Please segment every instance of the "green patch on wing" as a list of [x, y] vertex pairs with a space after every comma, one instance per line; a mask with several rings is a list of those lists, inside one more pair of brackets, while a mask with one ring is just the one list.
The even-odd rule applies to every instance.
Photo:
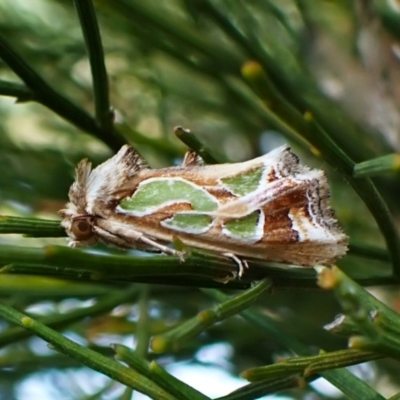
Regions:
[[170, 218], [161, 222], [163, 226], [177, 231], [195, 234], [199, 234], [203, 233], [208, 230], [212, 223], [212, 218], [206, 215], [196, 214], [183, 213], [181, 214], [177, 214]]
[[233, 193], [236, 195], [241, 196], [248, 194], [254, 191], [259, 187], [260, 183], [263, 173], [265, 167], [261, 164], [260, 166], [231, 177], [221, 179], [222, 183]]
[[258, 240], [261, 238], [257, 238], [258, 228], [260, 213], [259, 211], [256, 211], [245, 217], [238, 219], [231, 220], [224, 223], [224, 227], [223, 232], [227, 235], [236, 239], [247, 241], [250, 240]]
[[158, 179], [150, 179], [142, 183], [130, 198], [126, 198], [118, 205], [125, 210], [145, 214], [147, 210], [152, 211], [152, 209], [161, 207], [165, 204], [170, 204], [182, 202], [190, 203], [193, 209], [197, 211], [214, 211], [218, 208], [218, 203], [215, 198], [202, 188], [182, 179], [172, 178]]

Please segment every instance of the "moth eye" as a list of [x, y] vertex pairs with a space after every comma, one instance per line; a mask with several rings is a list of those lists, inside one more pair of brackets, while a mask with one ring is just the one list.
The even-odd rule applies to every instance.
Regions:
[[73, 221], [72, 222], [71, 227], [71, 231], [75, 237], [76, 239], [81, 240], [89, 239], [93, 234], [91, 225], [87, 219], [77, 219]]

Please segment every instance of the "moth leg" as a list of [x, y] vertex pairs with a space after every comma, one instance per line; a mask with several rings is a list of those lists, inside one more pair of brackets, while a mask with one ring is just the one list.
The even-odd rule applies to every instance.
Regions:
[[106, 230], [97, 226], [93, 226], [93, 231], [107, 244], [111, 244], [115, 246], [124, 248], [128, 248], [130, 247], [125, 239], [113, 234]]
[[152, 247], [166, 254], [177, 256], [182, 263], [184, 260], [184, 252], [181, 252], [163, 245], [147, 237], [143, 233], [130, 229], [123, 228], [125, 227], [113, 225], [116, 234], [110, 233], [108, 230], [98, 226], [94, 226], [93, 228], [96, 233], [107, 242], [108, 242], [117, 246], [127, 248], [134, 248], [134, 242], [138, 242], [143, 243]]
[[181, 262], [182, 262], [186, 261], [184, 257], [185, 253], [168, 247], [158, 243], [158, 242], [154, 241], [151, 239], [142, 234], [141, 235], [137, 240], [149, 245], [160, 250], [161, 251], [166, 254], [177, 256]]
[[245, 270], [249, 268], [249, 266], [246, 260], [243, 260], [236, 256], [235, 254], [231, 253], [223, 253], [222, 255], [232, 260], [238, 265], [238, 270], [239, 268], [238, 274], [239, 278], [241, 278]]

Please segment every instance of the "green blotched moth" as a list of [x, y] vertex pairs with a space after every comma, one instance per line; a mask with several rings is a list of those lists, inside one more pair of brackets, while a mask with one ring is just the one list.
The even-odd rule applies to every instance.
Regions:
[[328, 265], [346, 253], [348, 239], [339, 226], [329, 205], [329, 189], [327, 179], [323, 171], [309, 168], [300, 164], [298, 157], [286, 146], [280, 147], [263, 156], [245, 162], [229, 164], [205, 165], [200, 157], [192, 151], [188, 151], [181, 166], [156, 169], [151, 169], [132, 147], [125, 144], [117, 154], [93, 170], [88, 160], [82, 160], [76, 168], [76, 179], [69, 191], [69, 202], [61, 212], [62, 224], [70, 238], [70, 246], [93, 245], [99, 240], [121, 247], [153, 250], [182, 257], [182, 253], [167, 246], [175, 237], [190, 246], [230, 256], [236, 260], [252, 260], [256, 259], [303, 266]]

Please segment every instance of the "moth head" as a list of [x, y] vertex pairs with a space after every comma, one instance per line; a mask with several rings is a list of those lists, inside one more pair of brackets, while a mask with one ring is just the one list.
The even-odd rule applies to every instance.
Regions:
[[95, 223], [98, 218], [104, 218], [108, 208], [118, 200], [124, 192], [124, 185], [128, 183], [134, 178], [138, 171], [144, 168], [148, 168], [146, 163], [132, 147], [126, 145], [121, 148], [119, 152], [111, 158], [92, 170], [92, 164], [86, 159], [82, 160], [78, 165], [75, 172], [75, 181], [71, 186], [69, 192], [69, 202], [64, 209], [58, 211], [62, 218], [61, 224], [65, 229], [69, 237], [69, 245], [73, 247], [84, 245], [92, 245], [96, 243], [98, 238], [94, 230]]
[[91, 164], [87, 159], [83, 159], [77, 166], [75, 174], [75, 181], [71, 186], [69, 192], [69, 202], [64, 209], [60, 210], [59, 213], [62, 218], [61, 224], [65, 229], [69, 237], [69, 244], [71, 247], [75, 247], [83, 245], [91, 245], [96, 243], [97, 239], [92, 227], [93, 217], [87, 213], [87, 196], [88, 182], [91, 171]]
[[78, 242], [84, 242], [87, 244], [94, 244], [97, 240], [92, 226], [91, 217], [87, 216], [79, 216], [71, 220], [68, 232], [69, 236], [74, 238]]
[[97, 241], [97, 236], [93, 228], [93, 217], [86, 215], [78, 215], [74, 216], [67, 213], [63, 213], [68, 210], [66, 209], [59, 211], [63, 218], [61, 224], [65, 229], [69, 237], [69, 246], [74, 247], [78, 247], [84, 245], [94, 245]]

